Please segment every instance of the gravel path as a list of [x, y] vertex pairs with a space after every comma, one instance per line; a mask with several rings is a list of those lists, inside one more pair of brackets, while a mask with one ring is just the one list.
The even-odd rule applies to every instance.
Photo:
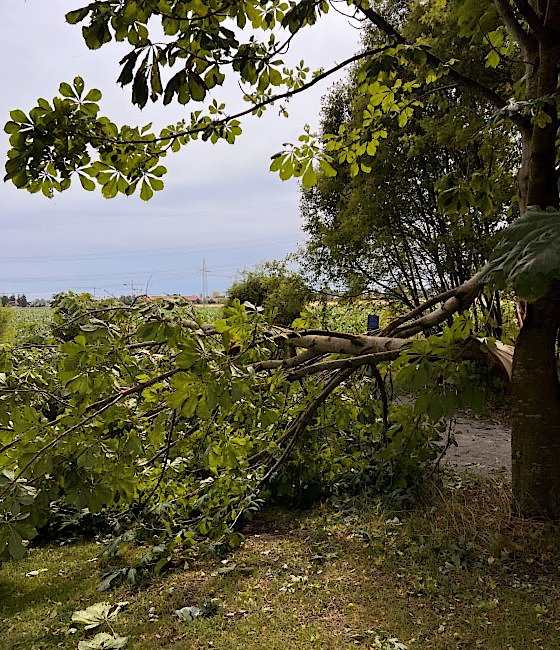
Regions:
[[[507, 425], [502, 424], [489, 420], [478, 419], [462, 412], [455, 417], [455, 437], [458, 446], [451, 446], [442, 461], [460, 471], [467, 469], [486, 475], [504, 472], [511, 477], [511, 428]], [[397, 397], [397, 401], [410, 403], [414, 400], [405, 394]]]
[[497, 472], [506, 472], [509, 476], [511, 472], [511, 431], [508, 427], [489, 421], [476, 419], [463, 414], [457, 417], [455, 430], [458, 447], [452, 446], [448, 451], [443, 461], [460, 470], [468, 468], [486, 475]]

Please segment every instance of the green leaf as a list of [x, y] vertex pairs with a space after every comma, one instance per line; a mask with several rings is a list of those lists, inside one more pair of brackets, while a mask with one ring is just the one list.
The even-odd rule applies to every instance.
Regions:
[[77, 75], [74, 79], [73, 84], [76, 91], [76, 96], [80, 97], [83, 92], [85, 86], [82, 77], [78, 76]]
[[68, 12], [65, 16], [66, 21], [70, 24], [75, 24], [79, 22], [85, 18], [88, 14], [90, 10], [89, 6]]
[[3, 523], [0, 526], [0, 557], [1, 557], [8, 543], [10, 532], [10, 528], [7, 524]]
[[29, 123], [29, 119], [24, 112], [18, 109], [17, 109], [10, 111], [10, 116], [13, 121], [19, 123]]
[[84, 26], [82, 29], [82, 34], [89, 49], [97, 49], [111, 40], [111, 35], [106, 22], [98, 21], [91, 23], [88, 27]]
[[15, 133], [19, 132], [20, 128], [19, 124], [13, 121], [9, 121], [5, 124], [4, 129], [4, 131], [9, 134]]
[[284, 161], [284, 157], [280, 154], [276, 154], [276, 155], [272, 157], [272, 161], [270, 165], [269, 170], [273, 172], [279, 171]]
[[156, 61], [152, 66], [151, 71], [150, 78], [152, 93], [156, 95], [160, 95], [163, 91], [163, 87], [162, 85], [159, 65]]
[[153, 176], [160, 177], [164, 175], [167, 171], [166, 167], [160, 165], [156, 167], [152, 169], [151, 169], [149, 173]]
[[312, 164], [313, 163], [309, 163], [305, 172], [302, 178], [302, 183], [304, 188], [308, 189], [314, 186], [317, 182], [317, 175]]
[[333, 177], [337, 176], [337, 172], [327, 160], [323, 159], [321, 159], [319, 165], [320, 163], [320, 168], [322, 173], [326, 175], [325, 176], [329, 177]]
[[84, 99], [84, 101], [96, 102], [98, 101], [102, 98], [102, 94], [100, 90], [96, 89], [91, 89], [87, 94]]
[[147, 201], [152, 198], [153, 194], [153, 191], [149, 184], [144, 180], [143, 180], [141, 188], [140, 197], [142, 200]]
[[26, 552], [26, 547], [23, 543], [22, 537], [16, 530], [12, 528], [9, 535], [8, 542], [8, 551], [11, 557], [17, 560], [23, 558]]
[[119, 76], [116, 82], [124, 86], [128, 84], [133, 80], [133, 74], [136, 63], [140, 53], [140, 50], [133, 50], [120, 61], [120, 63], [123, 67]]
[[132, 90], [132, 102], [142, 108], [146, 105], [149, 93], [145, 71], [141, 67], [135, 75]]
[[546, 210], [528, 209], [526, 213], [516, 220], [501, 233], [501, 238], [490, 260], [481, 271], [481, 281], [495, 288], [510, 288], [520, 297], [530, 302], [534, 301], [543, 296], [553, 280], [560, 279], [560, 212], [556, 210]]
[[163, 190], [164, 186], [164, 182], [161, 179], [153, 177], [148, 177], [148, 181], [151, 187], [154, 191], [159, 191]]
[[500, 57], [499, 53], [495, 50], [491, 50], [486, 57], [486, 60], [485, 67], [491, 68], [495, 68], [499, 65], [500, 61]]
[[278, 70], [274, 68], [270, 68], [269, 71], [269, 79], [271, 84], [275, 86], [281, 85], [282, 81], [282, 76], [281, 74]]
[[95, 184], [91, 179], [86, 176], [82, 174], [78, 174], [79, 179], [82, 186], [85, 190], [89, 191], [93, 191], [95, 188]]
[[118, 191], [117, 179], [117, 175], [113, 175], [107, 183], [102, 186], [102, 194], [105, 198], [109, 199], [113, 198], [117, 195]]
[[289, 158], [283, 162], [283, 163], [280, 169], [279, 175], [282, 181], [287, 180], [293, 176], [294, 172], [294, 167], [292, 162]]
[[76, 97], [76, 95], [73, 88], [66, 82], [62, 82], [59, 86], [59, 92], [63, 97], [74, 98]]
[[191, 73], [188, 77], [188, 86], [191, 97], [196, 101], [200, 101], [204, 100], [206, 93], [206, 87], [201, 77], [195, 73]]

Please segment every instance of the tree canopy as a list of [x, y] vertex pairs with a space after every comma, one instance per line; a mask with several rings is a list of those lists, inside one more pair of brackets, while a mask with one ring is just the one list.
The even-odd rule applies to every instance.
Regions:
[[[303, 191], [301, 207], [305, 230], [309, 235], [303, 256], [307, 268], [318, 281], [346, 286], [353, 294], [362, 291], [374, 292], [410, 308], [416, 307], [431, 294], [462, 284], [487, 262], [493, 249], [495, 234], [515, 216], [514, 162], [515, 154], [513, 142], [508, 133], [487, 133], [479, 101], [448, 90], [437, 94], [417, 119], [398, 131], [390, 131], [377, 150], [370, 173], [351, 178], [345, 167], [335, 163], [337, 175], [332, 177], [319, 172], [317, 186]], [[343, 124], [348, 128], [360, 121], [363, 113], [362, 98], [356, 95], [355, 86], [351, 80], [330, 94], [323, 110], [323, 132], [332, 133]], [[458, 113], [465, 126], [457, 131]]]

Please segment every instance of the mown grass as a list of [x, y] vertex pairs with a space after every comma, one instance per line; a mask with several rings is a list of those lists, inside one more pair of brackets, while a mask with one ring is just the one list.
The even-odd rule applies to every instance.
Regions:
[[[306, 513], [271, 511], [247, 525], [245, 546], [226, 558], [206, 560], [188, 569], [176, 570], [140, 588], [119, 587], [115, 592], [99, 594], [95, 590], [100, 568], [92, 561], [102, 548], [94, 543], [32, 549], [24, 560], [8, 563], [0, 570], [0, 646], [7, 649], [76, 648], [78, 640], [92, 636], [96, 632], [70, 632], [72, 612], [101, 601], [130, 602], [112, 625], [117, 634], [129, 637], [128, 649], [159, 648], [277, 650], [299, 649], [394, 648], [391, 637], [411, 648], [446, 650], [453, 648], [496, 650], [538, 648], [552, 650], [560, 647], [560, 531], [551, 525], [521, 520], [511, 515], [507, 482], [453, 478], [410, 514], [387, 512], [357, 499], [340, 511], [324, 505]], [[175, 614], [176, 608], [210, 605], [217, 608], [216, 614], [184, 624]], [[26, 572], [47, 569], [27, 578]]]

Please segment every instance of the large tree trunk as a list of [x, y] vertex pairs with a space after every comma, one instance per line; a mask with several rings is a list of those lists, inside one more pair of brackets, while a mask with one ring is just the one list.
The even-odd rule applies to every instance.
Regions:
[[[534, 303], [528, 305], [525, 320], [516, 343], [512, 382], [512, 472], [514, 496], [521, 515], [560, 518], [560, 387], [555, 350], [560, 323], [560, 282], [552, 284], [546, 296]], [[523, 213], [527, 206], [554, 207], [558, 210], [559, 202], [556, 169], [556, 134], [559, 126], [556, 104], [552, 101], [545, 109], [551, 120], [544, 128], [528, 124], [523, 131], [522, 163], [519, 177], [520, 205]], [[535, 35], [534, 46], [525, 49], [524, 54], [528, 62], [526, 82], [527, 99], [534, 99], [549, 95], [556, 91], [560, 69], [560, 36], [557, 31], [560, 23], [560, 0], [545, 2], [541, 0], [530, 0], [530, 4], [538, 18], [541, 28]]]
[[560, 322], [560, 291], [557, 285], [552, 287], [547, 296], [533, 304], [529, 304], [522, 330], [517, 340], [514, 359], [512, 383], [512, 473], [514, 497], [521, 513], [528, 516], [546, 516], [560, 520], [560, 385], [556, 364], [555, 345]]

